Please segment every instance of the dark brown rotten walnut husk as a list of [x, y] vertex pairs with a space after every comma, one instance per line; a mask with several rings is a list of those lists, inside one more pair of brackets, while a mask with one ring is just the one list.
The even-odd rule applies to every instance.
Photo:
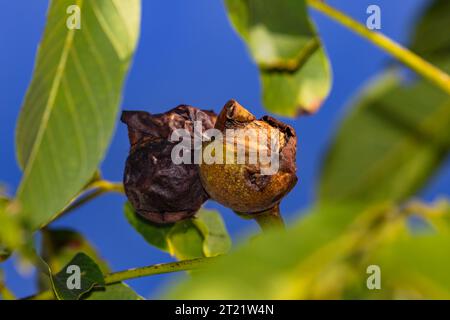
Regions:
[[[261, 170], [263, 166], [259, 161], [255, 163], [233, 164], [227, 163], [219, 164], [215, 163], [211, 164], [201, 163], [200, 168], [200, 176], [204, 187], [211, 198], [241, 214], [257, 214], [277, 206], [281, 200], [295, 185], [297, 181], [296, 170], [296, 135], [293, 128], [269, 116], [265, 116], [258, 120], [247, 110], [235, 101], [231, 100], [224, 107], [218, 117], [215, 127], [225, 134], [227, 129], [254, 129], [260, 134], [278, 134], [280, 147], [278, 152], [279, 166], [275, 174], [268, 175], [262, 174]], [[244, 137], [244, 141], [239, 141], [239, 136], [235, 141], [236, 146], [240, 144], [249, 147], [250, 143]], [[258, 149], [270, 149], [270, 145], [257, 145]], [[206, 147], [210, 143], [205, 143], [203, 149], [206, 156]], [[228, 143], [223, 142], [225, 155], [225, 147]]]
[[194, 136], [194, 121], [201, 121], [203, 130], [213, 128], [217, 117], [213, 112], [201, 110], [191, 106], [181, 105], [165, 113], [152, 115], [142, 111], [123, 111], [121, 119], [128, 126], [129, 138], [131, 146], [125, 169], [124, 178], [125, 193], [136, 212], [148, 220], [155, 223], [173, 223], [193, 216], [208, 198], [199, 178], [199, 169], [197, 164], [174, 164], [171, 158], [172, 149], [180, 142], [173, 142], [169, 140], [172, 133], [175, 129], [185, 129], [189, 131], [192, 140]]

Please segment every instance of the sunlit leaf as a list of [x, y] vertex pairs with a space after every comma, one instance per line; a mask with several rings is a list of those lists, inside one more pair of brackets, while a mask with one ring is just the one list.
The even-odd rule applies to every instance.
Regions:
[[284, 116], [292, 117], [302, 113], [311, 113], [317, 111], [328, 94], [331, 87], [331, 73], [327, 58], [314, 27], [310, 21], [305, 0], [282, 0], [278, 1], [264, 0], [225, 0], [231, 22], [239, 34], [245, 41], [250, 53], [260, 70], [262, 89], [263, 104], [270, 112]]
[[437, 201], [428, 206], [421, 205], [417, 210], [416, 214], [418, 214], [428, 222], [437, 232], [442, 233], [450, 234], [450, 202], [447, 200], [442, 199], [442, 200]]
[[[45, 31], [38, 51], [32, 80], [25, 98], [19, 118], [16, 135], [17, 158], [20, 166], [23, 170], [23, 176], [17, 195], [31, 228], [35, 229], [45, 224], [74, 197], [93, 175], [104, 156], [114, 129], [125, 77], [136, 46], [139, 33], [140, 15], [140, 0], [100, 0], [93, 1], [79, 0], [55, 0], [50, 2]], [[70, 16], [73, 20], [74, 11], [70, 14], [66, 13], [68, 6], [78, 5], [80, 9], [81, 29], [69, 29], [66, 25], [66, 21]]]
[[204, 238], [203, 245], [203, 251], [206, 257], [210, 257], [225, 254], [230, 250], [231, 246], [231, 240], [226, 229], [224, 222], [221, 216], [216, 211], [203, 209], [196, 214], [196, 218], [192, 220], [202, 234]]
[[124, 209], [125, 215], [130, 223], [135, 229], [148, 243], [164, 251], [166, 251], [180, 260], [190, 259], [202, 257], [210, 257], [219, 255], [228, 252], [231, 246], [231, 240], [226, 229], [222, 218], [218, 212], [210, 210], [201, 209], [194, 218], [167, 225], [159, 225], [151, 223], [139, 217], [134, 211], [130, 204], [126, 203]]
[[169, 251], [175, 257], [180, 260], [184, 260], [203, 257], [204, 256], [203, 247], [203, 243], [204, 239], [200, 231], [195, 226], [191, 221], [187, 220], [185, 221], [177, 222], [171, 229], [168, 235], [167, 240]]

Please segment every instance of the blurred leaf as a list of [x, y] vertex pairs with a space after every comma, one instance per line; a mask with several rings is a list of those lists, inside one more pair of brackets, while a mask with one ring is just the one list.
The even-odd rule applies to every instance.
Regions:
[[436, 214], [434, 215], [428, 215], [427, 218], [431, 223], [437, 230], [439, 232], [450, 234], [450, 203], [446, 201], [441, 203], [441, 207], [436, 209]]
[[[199, 273], [192, 274], [192, 278], [183, 282], [169, 292], [168, 298], [179, 299], [289, 299], [322, 298], [325, 294], [330, 295], [341, 290], [343, 276], [335, 266], [356, 259], [360, 253], [365, 251], [376, 243], [395, 237], [406, 229], [404, 217], [398, 216], [394, 219], [388, 205], [385, 205], [368, 210], [361, 214], [360, 206], [323, 205], [314, 209], [298, 224], [285, 232], [274, 232], [260, 237], [223, 257], [215, 264]], [[330, 270], [336, 272], [325, 293], [319, 290], [325, 273]]]
[[371, 259], [370, 264], [380, 265], [382, 277], [382, 290], [390, 292], [390, 298], [407, 299], [405, 298], [424, 299], [450, 299], [450, 254], [450, 234], [437, 234], [433, 235], [424, 235], [400, 240], [395, 243], [384, 247]]
[[127, 285], [123, 283], [117, 283], [109, 285], [102, 288], [95, 288], [90, 292], [82, 299], [89, 300], [142, 300], [144, 299], [135, 292]]
[[[421, 56], [434, 62], [437, 60], [444, 60], [450, 56], [450, 38], [445, 30], [448, 30], [448, 26], [450, 19], [450, 1], [446, 0], [436, 0], [434, 1], [429, 1], [429, 5], [423, 16], [417, 24], [414, 34], [411, 49]], [[446, 71], [450, 70], [448, 67]]]
[[0, 300], [15, 300], [16, 298], [12, 291], [7, 288], [4, 277], [4, 273], [2, 269], [0, 269]]
[[[359, 200], [373, 201], [390, 199], [395, 200], [402, 200], [412, 195], [422, 188], [448, 154], [450, 146], [450, 97], [422, 81], [409, 85], [402, 84], [400, 78], [391, 73], [381, 78], [362, 94], [342, 124], [327, 156], [320, 187], [320, 200]], [[445, 70], [450, 70], [450, 40], [445, 32], [450, 16], [450, 2], [446, 0], [432, 1], [417, 25], [412, 42], [412, 49]]]
[[[0, 259], [0, 263], [4, 261], [9, 257], [11, 252], [3, 242], [5, 240], [1, 240], [2, 236], [2, 234], [6, 232], [7, 231], [3, 231], [2, 224], [0, 224]], [[1, 188], [0, 189], [0, 220], [4, 218], [1, 218], [6, 215], [5, 211], [5, 207], [7, 203], [8, 199], [7, 198], [3, 196], [3, 192]]]
[[410, 210], [417, 214], [421, 217], [425, 219], [437, 232], [442, 233], [450, 234], [450, 203], [448, 200], [442, 199], [430, 205], [426, 205], [422, 203], [418, 202], [414, 202], [411, 206]]
[[0, 300], [15, 300], [16, 298], [14, 294], [2, 283], [0, 281]]
[[229, 251], [231, 244], [231, 240], [226, 229], [222, 218], [218, 212], [210, 210], [201, 209], [193, 219], [181, 221], [170, 225], [159, 225], [148, 222], [137, 215], [134, 211], [131, 205], [127, 202], [124, 208], [126, 218], [139, 234], [150, 244], [164, 251], [166, 251], [180, 260], [190, 259], [202, 257], [211, 257], [223, 254]]
[[268, 111], [279, 115], [293, 117], [301, 113], [311, 113], [317, 111], [328, 94], [331, 87], [331, 73], [327, 58], [319, 39], [309, 18], [306, 4], [304, 0], [281, 0], [277, 1], [265, 0], [225, 0], [231, 22], [248, 47], [251, 55], [259, 67], [261, 76], [263, 95], [263, 102]]
[[[61, 300], [77, 300], [85, 293], [90, 291], [95, 286], [104, 286], [105, 284], [102, 272], [97, 264], [90, 257], [83, 253], [78, 253], [62, 270], [55, 275], [52, 275], [52, 283], [56, 296]], [[70, 281], [70, 277], [76, 276], [76, 272], [70, 270], [68, 269], [73, 266], [79, 268], [80, 272], [80, 288], [69, 288], [68, 284]]]
[[11, 251], [5, 246], [1, 244], [0, 245], [0, 263], [4, 262], [6, 260], [10, 257], [11, 253]]
[[2, 197], [0, 200], [0, 263], [10, 256], [12, 250], [16, 249], [21, 246], [24, 242], [25, 232], [19, 214], [19, 207], [16, 202], [10, 201]]
[[[33, 230], [44, 225], [74, 197], [93, 175], [104, 155], [113, 132], [121, 98], [121, 93], [125, 77], [138, 40], [140, 19], [140, 0], [102, 0], [92, 1], [53, 0], [50, 4], [45, 31], [38, 51], [32, 80], [25, 98], [17, 126], [16, 143], [18, 161], [24, 172], [17, 196]], [[66, 8], [77, 3], [81, 11], [81, 30], [66, 28], [66, 20], [72, 15], [66, 14]]]
[[342, 123], [326, 157], [319, 188], [319, 200], [324, 201], [371, 201], [402, 200], [416, 193], [428, 180], [446, 157], [450, 148], [450, 97], [422, 80], [410, 85], [402, 85], [398, 76], [388, 73], [376, 81], [362, 94]]

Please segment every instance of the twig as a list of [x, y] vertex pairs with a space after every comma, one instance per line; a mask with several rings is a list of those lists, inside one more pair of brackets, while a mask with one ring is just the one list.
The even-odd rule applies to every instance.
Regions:
[[119, 193], [124, 193], [123, 183], [105, 181], [107, 180], [96, 180], [88, 185], [85, 190], [60, 212], [54, 216], [50, 222], [52, 222], [59, 218], [76, 209], [102, 195], [106, 193], [112, 192]]
[[169, 263], [153, 265], [140, 268], [131, 269], [123, 271], [113, 273], [109, 274], [104, 277], [106, 284], [110, 284], [130, 279], [160, 274], [177, 272], [182, 271], [199, 269], [217, 260], [217, 258], [196, 258], [198, 259], [187, 260]]

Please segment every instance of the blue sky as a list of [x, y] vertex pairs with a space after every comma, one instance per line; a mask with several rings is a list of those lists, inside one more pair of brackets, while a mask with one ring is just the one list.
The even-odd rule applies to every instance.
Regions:
[[[229, 25], [222, 0], [145, 0], [143, 4], [141, 39], [125, 89], [122, 108], [147, 110], [154, 113], [161, 112], [182, 103], [219, 111], [228, 99], [234, 98], [259, 117], [266, 113], [261, 104], [257, 69], [250, 59], [243, 44]], [[330, 57], [334, 75], [333, 91], [318, 115], [285, 121], [295, 127], [299, 137], [298, 166], [299, 183], [283, 202], [282, 211], [288, 222], [297, 218], [299, 212], [313, 202], [322, 157], [349, 101], [367, 81], [392, 62], [391, 58], [372, 45], [320, 14], [312, 13]], [[0, 10], [0, 109], [0, 179], [12, 195], [19, 184], [21, 173], [16, 163], [14, 147], [14, 131], [21, 104], [32, 73], [36, 50], [45, 24], [47, 0], [15, 0], [2, 2]], [[54, 226], [71, 227], [83, 233], [98, 249], [114, 270], [119, 270], [173, 260], [168, 255], [149, 246], [127, 223], [122, 212], [125, 197], [118, 195], [108, 195], [57, 221]], [[370, 4], [378, 4], [382, 11], [382, 32], [401, 43], [407, 45], [411, 27], [428, 0], [360, 0], [356, 1], [330, 0], [326, 1], [362, 22], [367, 18], [366, 9]], [[106, 179], [117, 181], [121, 180], [128, 147], [126, 127], [118, 122], [117, 131], [101, 168]], [[207, 207], [220, 209], [235, 243], [258, 230], [253, 222], [240, 219], [229, 210], [209, 201]], [[13, 267], [13, 259], [5, 264], [7, 283], [19, 296], [31, 294], [36, 290], [32, 273], [18, 274]], [[145, 297], [156, 297], [166, 283], [178, 280], [178, 275], [163, 275], [130, 281], [129, 284]], [[430, 200], [449, 191], [450, 162], [445, 165], [422, 193], [423, 197]]]

